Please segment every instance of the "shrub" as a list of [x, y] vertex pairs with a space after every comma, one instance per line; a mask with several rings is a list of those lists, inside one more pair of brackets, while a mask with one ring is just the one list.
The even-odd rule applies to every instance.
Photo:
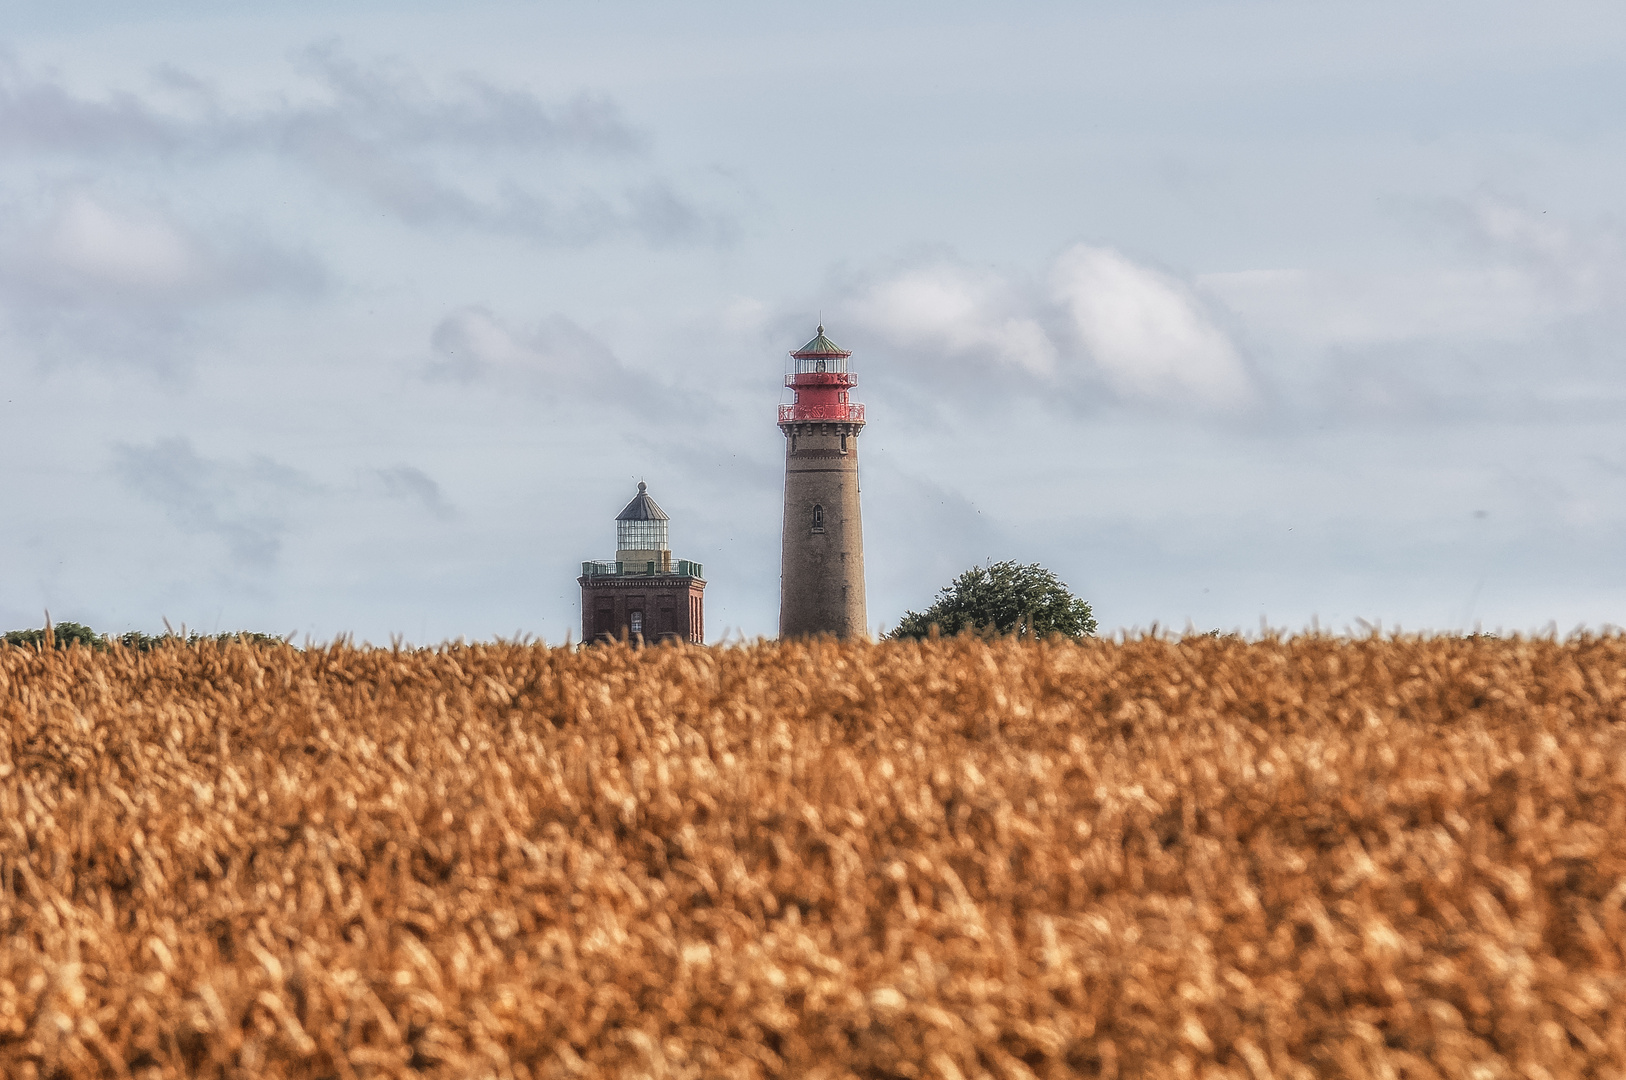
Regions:
[[1022, 565], [1011, 560], [971, 568], [941, 590], [934, 604], [923, 613], [908, 611], [890, 636], [897, 639], [928, 637], [934, 626], [940, 634], [953, 635], [966, 630], [985, 637], [1012, 633], [1037, 638], [1054, 634], [1075, 639], [1094, 634], [1098, 627], [1089, 603], [1074, 596], [1054, 574], [1037, 564]]

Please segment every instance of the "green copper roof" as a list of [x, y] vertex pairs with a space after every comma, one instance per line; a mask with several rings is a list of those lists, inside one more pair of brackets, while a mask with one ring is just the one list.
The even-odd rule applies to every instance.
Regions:
[[846, 357], [851, 355], [850, 351], [843, 350], [825, 335], [824, 328], [821, 324], [817, 329], [817, 336], [800, 349], [792, 353], [793, 357], [833, 356]]

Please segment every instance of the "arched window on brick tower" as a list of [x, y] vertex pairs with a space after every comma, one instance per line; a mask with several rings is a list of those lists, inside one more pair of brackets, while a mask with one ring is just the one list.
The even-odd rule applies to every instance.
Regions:
[[669, 517], [649, 495], [646, 483], [639, 482], [637, 495], [616, 517], [616, 559], [584, 562], [579, 583], [582, 589], [582, 636], [584, 641], [628, 640], [637, 643], [673, 639], [699, 644], [704, 642], [703, 597], [705, 582], [701, 563], [673, 559], [668, 536]]

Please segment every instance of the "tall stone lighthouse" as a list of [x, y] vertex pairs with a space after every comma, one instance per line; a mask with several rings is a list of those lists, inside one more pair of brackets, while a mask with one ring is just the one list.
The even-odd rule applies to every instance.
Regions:
[[848, 395], [858, 379], [848, 369], [849, 353], [828, 339], [821, 324], [814, 339], [792, 354], [793, 367], [785, 382], [794, 391], [794, 402], [779, 407], [779, 425], [786, 438], [780, 637], [832, 634], [840, 639], [867, 635], [864, 565], [858, 462], [858, 438], [865, 424], [865, 406], [851, 402]]

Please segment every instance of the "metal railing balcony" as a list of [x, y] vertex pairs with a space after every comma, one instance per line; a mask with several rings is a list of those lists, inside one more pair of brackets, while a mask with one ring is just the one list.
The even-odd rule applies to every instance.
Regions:
[[582, 562], [582, 577], [599, 577], [672, 574], [704, 579], [703, 563], [689, 560], [676, 560], [669, 571], [660, 570], [655, 562], [626, 563], [621, 561], [598, 560]]
[[848, 372], [820, 372], [818, 373], [801, 373], [787, 374], [784, 381], [787, 387], [822, 387], [826, 386], [849, 387], [858, 385], [857, 374]]
[[865, 406], [861, 404], [836, 404], [832, 405], [797, 403], [779, 405], [779, 419], [780, 423], [802, 421], [840, 421], [861, 423], [865, 421]]

